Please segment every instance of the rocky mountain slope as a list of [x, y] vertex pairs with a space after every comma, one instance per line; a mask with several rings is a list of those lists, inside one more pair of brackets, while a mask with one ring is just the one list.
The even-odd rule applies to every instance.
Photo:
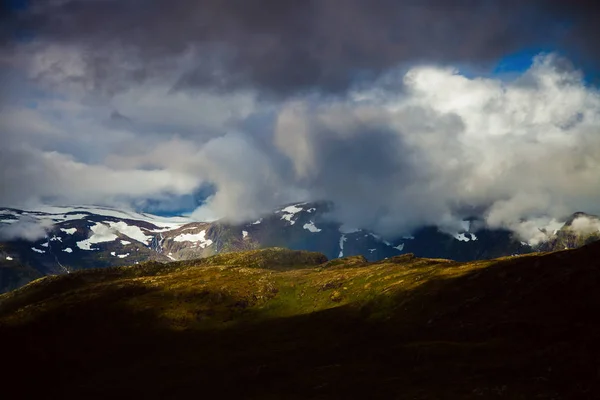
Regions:
[[3, 352], [3, 395], [25, 398], [42, 388], [47, 398], [188, 398], [202, 394], [209, 397], [259, 399], [390, 398], [425, 399], [535, 399], [599, 399], [598, 361], [600, 327], [596, 321], [600, 308], [600, 241], [578, 249], [463, 263], [437, 259], [421, 259], [407, 254], [372, 263], [358, 255], [329, 261], [319, 253], [273, 249], [224, 254], [198, 260], [168, 263], [147, 262], [127, 267], [89, 270], [39, 279], [18, 290], [0, 296], [0, 343], [5, 343]]
[[542, 251], [549, 251], [575, 248], [600, 240], [600, 218], [596, 216], [580, 212], [576, 212], [570, 217], [559, 230], [548, 235], [548, 240], [541, 243], [537, 248]]
[[[447, 258], [463, 261], [526, 253], [536, 250], [552, 250], [577, 247], [599, 238], [597, 227], [594, 233], [583, 235], [571, 229], [573, 221], [582, 221], [582, 217], [598, 222], [597, 218], [579, 214], [571, 220], [559, 231], [550, 233], [542, 248], [535, 248], [517, 239], [508, 231], [480, 229], [472, 231], [470, 222], [466, 220], [462, 231], [450, 234], [439, 231], [436, 227], [423, 227], [409, 236], [386, 240], [367, 230], [344, 231], [340, 225], [327, 218], [332, 204], [322, 202], [293, 204], [283, 207], [260, 219], [242, 224], [231, 224], [223, 221], [207, 222], [195, 222], [183, 217], [168, 218], [101, 207], [48, 207], [34, 211], [0, 209], [0, 256], [0, 293], [15, 288], [40, 276], [67, 273], [79, 269], [126, 265], [149, 261], [164, 262], [199, 258], [227, 252], [272, 247], [278, 247], [321, 252], [331, 259], [346, 256], [361, 255], [371, 262], [411, 252], [422, 257]], [[592, 232], [595, 223], [588, 223]]]

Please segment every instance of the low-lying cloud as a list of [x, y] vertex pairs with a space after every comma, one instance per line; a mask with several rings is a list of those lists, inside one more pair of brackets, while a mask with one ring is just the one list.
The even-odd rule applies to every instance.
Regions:
[[[335, 218], [351, 226], [367, 227], [388, 235], [408, 232], [424, 224], [438, 225], [445, 229], [459, 229], [461, 220], [473, 216], [481, 216], [490, 227], [511, 229], [527, 240], [536, 240], [540, 228], [552, 228], [574, 210], [597, 212], [600, 196], [597, 191], [600, 183], [600, 137], [596, 134], [600, 119], [600, 96], [596, 90], [586, 86], [580, 73], [565, 66], [564, 62], [552, 55], [537, 57], [531, 69], [508, 83], [496, 78], [468, 78], [453, 69], [429, 66], [412, 68], [403, 77], [403, 91], [387, 90], [385, 80], [367, 90], [354, 92], [342, 100], [305, 100], [286, 103], [277, 115], [274, 131], [274, 144], [292, 165], [294, 173], [285, 183], [303, 193], [310, 199], [328, 199], [336, 204]], [[244, 196], [228, 197], [227, 215], [249, 203]], [[227, 187], [227, 182], [218, 183], [216, 187]], [[236, 186], [245, 182], [234, 179]]]
[[29, 218], [22, 217], [18, 221], [13, 223], [0, 225], [0, 240], [4, 240], [8, 241], [13, 240], [19, 240], [36, 241], [45, 237], [48, 230], [53, 226], [52, 221], [48, 220], [44, 221], [37, 220], [33, 218]]
[[582, 234], [587, 235], [595, 233], [596, 234], [600, 234], [600, 220], [597, 218], [593, 218], [585, 216], [581, 216], [573, 220], [571, 224], [571, 229], [576, 232]]

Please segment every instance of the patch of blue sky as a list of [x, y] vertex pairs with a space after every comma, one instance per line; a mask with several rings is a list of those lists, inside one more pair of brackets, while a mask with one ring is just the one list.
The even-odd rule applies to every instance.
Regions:
[[511, 74], [520, 74], [529, 69], [532, 65], [536, 56], [556, 52], [549, 48], [543, 48], [538, 47], [534, 48], [528, 48], [512, 53], [508, 54], [500, 59], [492, 71], [492, 74], [500, 75]]
[[[34, 40], [35, 36], [34, 32], [30, 29], [25, 28], [16, 24], [15, 21], [10, 21], [9, 19], [7, 28], [11, 35], [13, 40], [17, 42], [30, 42]], [[3, 2], [4, 10], [11, 14], [18, 14], [28, 9], [30, 4], [30, 0], [0, 0]]]
[[27, 9], [29, 6], [29, 0], [3, 0], [8, 9], [12, 11], [21, 11]]

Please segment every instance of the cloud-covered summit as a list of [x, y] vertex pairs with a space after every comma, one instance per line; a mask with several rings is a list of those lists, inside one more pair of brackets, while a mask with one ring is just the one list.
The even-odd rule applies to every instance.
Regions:
[[598, 133], [600, 98], [597, 91], [586, 87], [577, 71], [564, 70], [553, 56], [537, 58], [532, 68], [512, 82], [503, 82], [497, 79], [468, 78], [449, 68], [417, 67], [407, 72], [403, 79], [405, 89], [402, 93], [374, 88], [353, 94], [348, 101], [320, 104], [310, 109], [307, 105], [291, 104], [280, 113], [276, 133], [276, 141], [293, 162], [298, 180], [316, 196], [330, 199], [339, 204], [340, 218], [357, 226], [369, 225], [380, 232], [391, 232], [401, 226], [410, 229], [425, 223], [458, 226], [461, 219], [481, 212], [490, 226], [522, 229], [522, 218], [560, 217], [577, 209], [595, 210], [598, 204], [600, 137]]
[[[154, 208], [176, 209], [200, 189], [208, 198], [194, 214], [199, 218], [225, 217], [237, 220], [252, 219], [283, 203], [327, 199], [337, 204], [333, 217], [348, 226], [370, 228], [382, 234], [406, 233], [426, 223], [450, 230], [459, 229], [461, 219], [479, 215], [488, 226], [509, 228], [528, 240], [541, 240], [539, 228], [554, 226], [575, 210], [599, 214], [600, 95], [585, 72], [598, 70], [592, 39], [600, 35], [594, 21], [599, 14], [597, 3], [582, 1], [570, 7], [557, 0], [527, 2], [450, 0], [402, 1], [244, 1], [30, 0], [25, 7], [5, 11], [0, 67], [3, 89], [0, 113], [0, 205], [22, 207], [34, 203], [152, 204]], [[502, 57], [525, 48], [551, 48], [558, 51], [536, 56], [531, 67], [506, 76], [492, 73], [493, 67]]]

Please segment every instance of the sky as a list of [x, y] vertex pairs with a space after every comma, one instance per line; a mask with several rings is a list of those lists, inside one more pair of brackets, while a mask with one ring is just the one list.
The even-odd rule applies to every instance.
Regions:
[[529, 240], [576, 210], [600, 214], [600, 94], [597, 80], [600, 58], [595, 38], [600, 37], [600, 6], [596, 1], [515, 0], [67, 0], [4, 0], [0, 9], [0, 206], [31, 208], [41, 204], [98, 204], [169, 214], [185, 212], [200, 220], [223, 218], [238, 222], [253, 219], [285, 203], [328, 200], [336, 205], [332, 218], [348, 226], [372, 229], [385, 236], [405, 234], [431, 223], [452, 231], [465, 218], [480, 217], [488, 227], [509, 229]]

